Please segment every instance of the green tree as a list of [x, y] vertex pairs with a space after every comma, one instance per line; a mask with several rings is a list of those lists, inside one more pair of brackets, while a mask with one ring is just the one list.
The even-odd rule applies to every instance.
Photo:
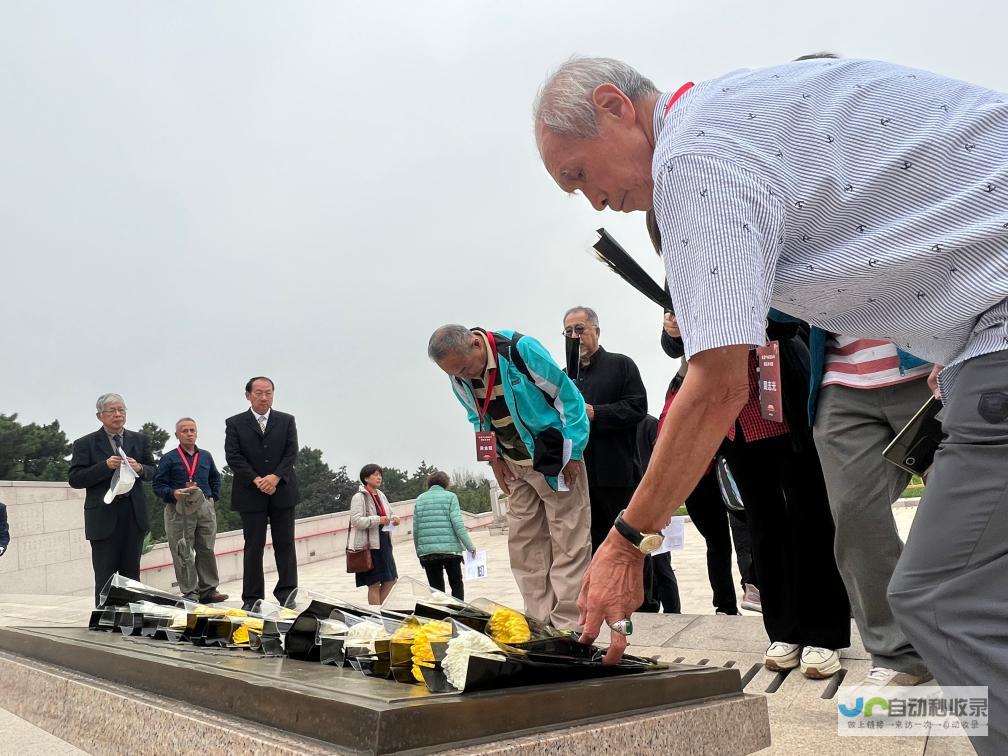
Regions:
[[235, 512], [231, 509], [231, 501], [234, 478], [232, 470], [226, 464], [221, 471], [221, 486], [220, 497], [215, 504], [217, 519], [217, 532], [224, 532], [241, 529], [241, 521], [239, 513]]
[[139, 432], [146, 436], [150, 442], [153, 455], [156, 460], [160, 460], [164, 449], [165, 445], [171, 436], [167, 430], [163, 429], [154, 422], [146, 422], [142, 426]]
[[65, 481], [68, 475], [71, 446], [57, 420], [45, 425], [33, 423], [21, 425], [15, 413], [10, 415], [0, 414], [0, 479], [13, 480]]
[[[160, 543], [165, 541], [164, 512], [164, 502], [154, 493], [151, 481], [147, 481], [143, 489], [151, 526], [150, 535], [150, 543]], [[171, 435], [154, 422], [146, 422], [141, 427], [139, 432], [145, 436], [150, 443], [152, 453], [155, 459], [159, 461], [163, 453], [164, 447]]]

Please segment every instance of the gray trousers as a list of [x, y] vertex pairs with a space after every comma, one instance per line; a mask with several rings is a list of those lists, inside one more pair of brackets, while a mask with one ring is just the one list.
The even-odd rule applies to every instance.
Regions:
[[989, 686], [989, 736], [970, 738], [978, 754], [1008, 754], [1008, 349], [968, 360], [960, 369], [952, 395], [946, 401], [942, 423], [947, 437], [938, 452], [905, 548], [889, 586], [889, 598], [895, 617], [942, 686]]
[[864, 389], [833, 385], [822, 387], [817, 407], [814, 434], [836, 530], [834, 548], [837, 565], [847, 590], [856, 623], [865, 647], [872, 657], [872, 665], [920, 675], [928, 670], [892, 614], [886, 591], [903, 548], [890, 507], [909, 482], [910, 474], [885, 460], [881, 453], [932, 394], [923, 378], [888, 387]]
[[219, 581], [214, 547], [217, 529], [215, 506], [210, 500], [204, 499], [202, 505], [193, 514], [182, 514], [174, 503], [166, 503], [164, 512], [165, 532], [173, 562], [179, 589], [182, 594], [191, 598], [198, 598], [217, 588]]

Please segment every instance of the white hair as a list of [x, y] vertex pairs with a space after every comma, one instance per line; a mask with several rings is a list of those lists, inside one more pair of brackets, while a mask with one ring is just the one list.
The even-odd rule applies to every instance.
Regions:
[[536, 130], [542, 127], [560, 135], [581, 138], [594, 138], [599, 133], [591, 94], [599, 86], [607, 83], [615, 86], [632, 101], [636, 102], [646, 96], [659, 93], [652, 81], [627, 64], [614, 59], [573, 57], [548, 77], [538, 93], [534, 106], [534, 121]]
[[448, 324], [437, 329], [429, 339], [428, 354], [429, 358], [436, 362], [440, 361], [450, 354], [457, 354], [467, 352], [472, 342], [473, 332], [465, 326], [454, 324]]
[[181, 418], [176, 422], [175, 427], [176, 432], [178, 431], [179, 425], [186, 421], [191, 422], [196, 426], [196, 421], [191, 417], [186, 416]]
[[122, 403], [125, 408], [125, 401], [122, 396], [116, 393], [106, 393], [99, 396], [96, 402], [96, 410], [99, 412], [103, 411], [107, 405], [117, 402]]

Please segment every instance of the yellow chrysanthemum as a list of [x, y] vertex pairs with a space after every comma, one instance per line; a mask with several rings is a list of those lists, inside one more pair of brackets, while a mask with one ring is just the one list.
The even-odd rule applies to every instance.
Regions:
[[487, 631], [491, 638], [501, 643], [522, 643], [531, 640], [531, 630], [524, 616], [513, 610], [505, 608], [499, 608], [494, 611], [488, 624]]
[[435, 668], [435, 659], [431, 645], [432, 642], [447, 642], [451, 635], [451, 625], [447, 622], [439, 620], [434, 620], [427, 623], [416, 631], [411, 647], [413, 663], [412, 673], [414, 678], [419, 682], [424, 682], [420, 667]]
[[250, 640], [249, 635], [251, 631], [261, 636], [263, 629], [263, 620], [256, 618], [248, 618], [232, 630], [232, 641], [235, 645], [244, 646], [249, 645]]

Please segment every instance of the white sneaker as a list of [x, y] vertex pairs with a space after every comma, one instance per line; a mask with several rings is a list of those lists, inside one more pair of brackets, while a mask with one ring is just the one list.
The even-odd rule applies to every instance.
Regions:
[[800, 645], [783, 642], [772, 642], [765, 653], [763, 663], [766, 668], [773, 671], [782, 671], [792, 669], [799, 665], [799, 656], [801, 652]]
[[882, 667], [872, 667], [867, 676], [857, 685], [862, 686], [916, 686], [932, 680], [933, 676], [927, 672], [917, 675]]
[[825, 679], [832, 676], [842, 668], [838, 651], [820, 647], [806, 646], [801, 653], [801, 670], [806, 677], [812, 679]]
[[741, 608], [748, 610], [762, 613], [760, 592], [753, 584], [745, 584], [745, 592], [741, 604]]

